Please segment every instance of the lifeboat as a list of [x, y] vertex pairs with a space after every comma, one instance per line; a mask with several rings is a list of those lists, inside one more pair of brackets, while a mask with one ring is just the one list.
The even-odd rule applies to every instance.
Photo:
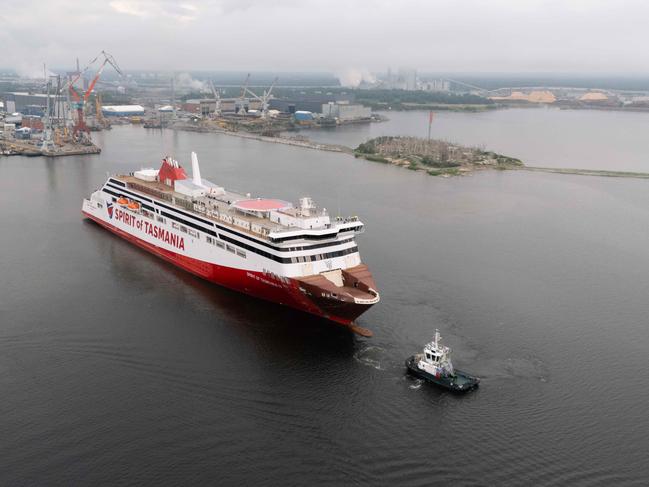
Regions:
[[138, 211], [140, 209], [140, 205], [138, 202], [134, 201], [130, 201], [127, 206], [130, 210]]
[[128, 199], [124, 197], [119, 197], [117, 200], [117, 204], [121, 206], [127, 206], [129, 203]]

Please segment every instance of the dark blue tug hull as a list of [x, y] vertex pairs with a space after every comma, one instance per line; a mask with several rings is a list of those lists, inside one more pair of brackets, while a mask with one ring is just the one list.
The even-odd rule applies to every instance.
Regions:
[[480, 380], [479, 378], [455, 369], [455, 376], [443, 376], [437, 377], [429, 373], [422, 370], [417, 367], [417, 358], [413, 355], [406, 360], [405, 364], [409, 373], [419, 378], [435, 384], [446, 389], [454, 392], [463, 393], [476, 389], [478, 387]]

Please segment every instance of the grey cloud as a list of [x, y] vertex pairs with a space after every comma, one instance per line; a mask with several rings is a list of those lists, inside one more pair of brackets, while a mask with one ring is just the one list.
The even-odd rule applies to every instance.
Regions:
[[30, 65], [71, 66], [76, 57], [89, 61], [102, 49], [110, 51], [124, 68], [195, 70], [321, 70], [362, 72], [382, 70], [389, 66], [408, 65], [423, 71], [480, 71], [647, 72], [643, 51], [649, 40], [649, 33], [644, 24], [649, 15], [649, 3], [637, 0], [611, 2], [600, 0], [508, 0], [418, 1], [285, 0], [275, 1], [249, 0], [167, 0], [49, 1], [23, 0], [19, 2], [2, 2], [3, 28], [0, 32], [0, 66]]

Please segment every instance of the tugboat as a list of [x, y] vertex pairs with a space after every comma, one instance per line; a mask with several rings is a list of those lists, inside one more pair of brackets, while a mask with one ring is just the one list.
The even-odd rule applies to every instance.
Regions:
[[441, 345], [441, 337], [438, 329], [436, 330], [434, 339], [435, 340], [425, 345], [423, 354], [416, 354], [407, 359], [405, 363], [409, 373], [417, 377], [433, 383], [454, 392], [467, 392], [478, 387], [480, 380], [479, 378], [458, 370], [455, 370], [450, 360], [451, 348]]

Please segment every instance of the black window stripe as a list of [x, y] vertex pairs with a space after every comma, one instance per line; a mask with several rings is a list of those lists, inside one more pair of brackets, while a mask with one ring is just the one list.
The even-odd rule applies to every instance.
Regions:
[[304, 234], [296, 235], [285, 237], [280, 237], [270, 238], [274, 242], [285, 242], [285, 241], [302, 239], [309, 240], [318, 240], [336, 237], [335, 236], [339, 233], [351, 231], [357, 231], [363, 226], [361, 225], [353, 227], [338, 230], [337, 232], [320, 235], [312, 235]]
[[109, 178], [109, 182], [110, 182], [122, 187], [126, 187], [126, 184], [124, 182], [116, 180], [112, 178]]
[[183, 219], [174, 215], [168, 213], [162, 210], [161, 214], [166, 217], [170, 218], [172, 220], [200, 231], [211, 235], [216, 237], [217, 233], [212, 230], [206, 229], [192, 222]]
[[310, 235], [304, 234], [285, 237], [277, 237], [271, 238], [272, 241], [277, 243], [292, 240], [304, 239], [305, 240], [319, 240], [333, 238], [337, 236], [338, 232], [335, 232], [322, 235]]
[[214, 225], [213, 222], [208, 221], [201, 218], [185, 212], [182, 210], [172, 207], [169, 206], [158, 201], [154, 201], [157, 205], [172, 211], [176, 211], [178, 213], [185, 216], [186, 217], [191, 218], [197, 221], [207, 225], [212, 226]]
[[[118, 193], [115, 192], [110, 190], [105, 187], [104, 186], [103, 191], [116, 197], [124, 196], [122, 192]], [[142, 205], [142, 207], [147, 209], [153, 212], [155, 211], [153, 207], [141, 201], [137, 200], [137, 198], [133, 198], [136, 200]]]
[[284, 264], [293, 263], [298, 263], [298, 259], [301, 257], [306, 261], [312, 262], [347, 255], [358, 251], [358, 247], [356, 246], [338, 251], [320, 254], [295, 257], [283, 257], [275, 255], [231, 238], [220, 233], [220, 238], [235, 245], [273, 260]]
[[141, 195], [128, 190], [123, 188], [119, 188], [112, 186], [109, 182], [108, 186], [121, 192], [135, 197], [141, 198], [141, 199], [151, 203], [152, 201], [151, 199]]

